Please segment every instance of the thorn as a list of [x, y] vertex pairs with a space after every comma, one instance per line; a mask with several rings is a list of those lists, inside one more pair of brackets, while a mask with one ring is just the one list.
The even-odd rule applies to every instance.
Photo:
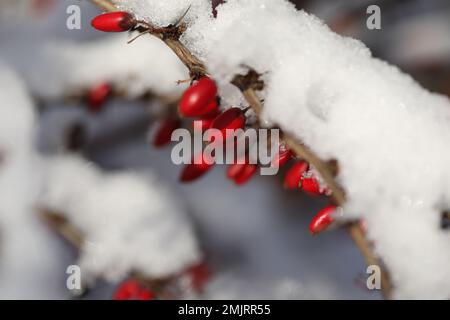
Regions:
[[179, 25], [186, 16], [189, 11], [190, 11], [192, 4], [190, 4], [186, 10], [180, 18], [173, 24], [175, 27], [179, 26]]
[[133, 38], [128, 41], [127, 43], [130, 44], [142, 36], [146, 34], [152, 33], [151, 32], [151, 30], [147, 30], [143, 32], [142, 32]]
[[178, 80], [176, 81], [177, 85], [183, 84], [185, 83], [192, 82], [193, 78], [194, 77], [190, 77], [190, 78], [182, 80]]

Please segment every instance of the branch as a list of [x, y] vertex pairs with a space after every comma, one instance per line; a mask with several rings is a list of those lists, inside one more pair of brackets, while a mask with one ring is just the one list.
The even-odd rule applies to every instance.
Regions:
[[[299, 157], [305, 160], [314, 166], [320, 174], [329, 188], [332, 192], [331, 197], [337, 205], [342, 206], [345, 204], [345, 193], [334, 179], [337, 170], [319, 158], [306, 146], [298, 141], [289, 134], [283, 132], [282, 139], [291, 150]], [[254, 70], [250, 70], [246, 75], [238, 75], [233, 79], [232, 83], [241, 90], [247, 101], [255, 112], [260, 120], [262, 116], [263, 107], [261, 101], [255, 91], [263, 89], [263, 83], [259, 80], [259, 76]], [[348, 232], [365, 259], [367, 265], [379, 265], [376, 257], [372, 251], [370, 245], [367, 241], [358, 223], [352, 223], [346, 227]], [[389, 299], [391, 296], [392, 286], [387, 272], [382, 270], [381, 275], [382, 291], [385, 298]]]
[[[338, 206], [343, 206], [345, 203], [345, 195], [342, 189], [334, 179], [335, 173], [332, 167], [313, 153], [309, 148], [287, 133], [283, 133], [282, 139], [297, 156], [304, 159], [312, 164], [320, 174], [332, 192], [332, 197]], [[172, 32], [168, 35], [161, 33], [151, 34], [161, 39], [179, 58], [188, 69], [191, 77], [196, 78], [208, 74], [205, 65], [196, 57], [179, 41], [179, 37], [185, 29], [185, 25], [181, 24], [174, 27], [180, 32]], [[260, 120], [263, 108], [262, 104], [255, 91], [263, 89], [263, 83], [258, 79], [259, 75], [251, 69], [246, 76], [237, 76], [233, 82], [242, 92], [247, 101]], [[379, 265], [377, 259], [358, 224], [354, 223], [347, 227], [347, 230], [369, 265]], [[382, 269], [382, 291], [385, 298], [390, 299], [392, 287], [387, 272]], [[118, 9], [108, 0], [90, 0], [108, 11], [115, 11]], [[239, 80], [244, 81], [239, 84]]]

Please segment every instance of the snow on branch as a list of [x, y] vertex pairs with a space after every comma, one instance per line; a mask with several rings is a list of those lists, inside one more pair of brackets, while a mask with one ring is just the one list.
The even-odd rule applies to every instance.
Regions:
[[285, 0], [229, 0], [217, 9], [217, 19], [213, 18], [208, 0], [189, 1], [171, 0], [162, 2], [154, 0], [136, 1], [114, 0], [119, 7], [156, 26], [163, 26], [173, 23], [190, 3], [191, 7], [186, 18], [187, 28], [179, 39], [187, 49], [204, 62], [210, 75], [219, 83], [222, 95], [228, 103], [245, 103], [239, 91], [229, 83], [238, 74], [245, 74], [247, 66], [261, 74], [265, 85], [258, 97], [265, 100], [262, 112], [264, 123], [276, 125], [306, 145], [322, 159], [337, 159], [340, 170], [335, 178], [345, 193], [344, 220], [364, 218], [368, 224], [369, 236], [391, 273], [397, 298], [448, 298], [450, 294], [450, 234], [439, 227], [442, 214], [450, 205], [450, 152], [447, 147], [450, 136], [450, 102], [446, 97], [431, 93], [419, 86], [412, 78], [393, 66], [372, 57], [369, 49], [359, 41], [337, 35], [315, 17], [295, 8]]
[[111, 281], [118, 281], [134, 271], [149, 279], [162, 279], [175, 275], [200, 261], [201, 256], [193, 230], [179, 203], [157, 179], [148, 173], [126, 172], [105, 174], [93, 165], [78, 157], [66, 155], [47, 159], [47, 173], [44, 191], [39, 203], [43, 208], [59, 213], [82, 234], [82, 242], [75, 240], [81, 247], [80, 265], [88, 279], [102, 277]]

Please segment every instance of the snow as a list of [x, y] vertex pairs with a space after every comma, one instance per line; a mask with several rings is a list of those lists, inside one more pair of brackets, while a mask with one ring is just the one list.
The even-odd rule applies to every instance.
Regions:
[[183, 21], [188, 23], [195, 22], [204, 15], [212, 17], [212, 6], [210, 1], [206, 0], [196, 0], [192, 1], [180, 0], [168, 0], [164, 1], [152, 0], [112, 0], [120, 9], [134, 13], [136, 18], [150, 23], [156, 26], [164, 27], [177, 22], [184, 14], [187, 11]]
[[75, 228], [79, 229], [84, 236], [84, 244], [81, 249], [80, 266], [87, 278], [103, 277], [110, 281], [119, 281], [132, 271], [137, 271], [150, 278], [164, 278], [174, 275], [199, 262], [201, 257], [194, 232], [181, 206], [171, 193], [154, 177], [149, 173], [123, 172], [105, 174], [92, 164], [76, 156], [63, 155], [48, 159], [48, 176], [45, 191], [40, 201], [43, 206], [63, 214]]
[[[192, 13], [198, 20], [188, 19], [189, 27], [182, 39], [186, 46], [203, 59], [213, 77], [219, 80], [222, 92], [227, 92], [227, 101], [241, 101], [238, 92], [226, 84], [234, 75], [243, 71], [244, 64], [264, 74], [266, 86], [262, 96], [265, 100], [264, 118], [270, 123], [275, 123], [296, 136], [309, 146], [323, 159], [338, 159], [341, 170], [337, 179], [345, 190], [348, 200], [345, 206], [346, 219], [366, 218], [369, 228], [369, 237], [374, 241], [376, 250], [384, 260], [393, 278], [396, 298], [448, 298], [450, 294], [450, 234], [438, 228], [440, 213], [450, 205], [450, 170], [448, 166], [450, 155], [447, 146], [450, 136], [450, 103], [448, 98], [431, 93], [422, 88], [410, 77], [395, 67], [372, 57], [370, 52], [361, 42], [335, 34], [317, 18], [302, 11], [296, 11], [293, 5], [283, 0], [230, 0], [218, 8], [218, 19], [211, 19], [209, 7], [200, 13], [203, 1], [193, 1], [195, 9]], [[190, 1], [171, 1], [163, 2], [149, 0], [137, 2], [127, 1], [126, 7], [138, 16], [148, 17], [152, 23], [164, 25]]]
[[[31, 60], [24, 60], [22, 54], [17, 54], [17, 46], [13, 46], [3, 54], [16, 64], [23, 75], [33, 93], [45, 98], [54, 98], [84, 89], [99, 82], [108, 81], [118, 90], [126, 92], [127, 97], [133, 98], [149, 91], [156, 92], [161, 95], [176, 96], [180, 95], [184, 87], [177, 85], [176, 81], [186, 78], [186, 70], [173, 53], [168, 50], [161, 41], [149, 37], [144, 41], [137, 41], [132, 45], [127, 45], [128, 36], [124, 35], [118, 35], [97, 41], [87, 42], [81, 44], [68, 41], [48, 41], [35, 46], [35, 57]], [[47, 81], [41, 81], [44, 74]]]
[[[345, 219], [364, 218], [368, 224], [368, 235], [385, 263], [395, 284], [395, 298], [450, 298], [450, 233], [439, 229], [440, 212], [450, 207], [450, 151], [446, 148], [450, 135], [450, 104], [447, 98], [429, 93], [396, 68], [372, 57], [370, 52], [361, 42], [334, 34], [314, 16], [297, 10], [285, 0], [229, 0], [218, 8], [218, 18], [213, 20], [209, 0], [154, 0], [114, 0], [124, 9], [158, 26], [165, 26], [174, 22], [192, 5], [184, 20], [189, 27], [181, 39], [188, 48], [206, 62], [208, 69], [219, 84], [221, 93], [228, 105], [245, 105], [240, 92], [228, 83], [234, 75], [245, 71], [244, 64], [262, 73], [267, 88], [259, 94], [265, 99], [264, 121], [279, 125], [299, 138], [324, 159], [338, 159], [341, 168], [338, 178], [346, 193]], [[109, 280], [118, 280], [131, 270], [138, 270], [153, 278], [176, 273], [200, 258], [192, 228], [174, 193], [169, 192], [151, 174], [139, 172], [106, 173], [81, 158], [65, 155], [42, 158], [33, 151], [35, 116], [24, 86], [13, 72], [0, 64], [0, 88], [9, 88], [0, 92], [3, 112], [0, 121], [0, 152], [5, 153], [0, 171], [0, 226], [4, 248], [0, 262], [1, 297], [55, 297], [56, 293], [49, 289], [55, 275], [62, 272], [60, 255], [35, 216], [36, 197], [41, 183], [46, 187], [41, 202], [65, 215], [87, 237], [79, 262], [90, 277], [102, 275]], [[75, 43], [59, 39], [41, 40], [31, 28], [21, 35], [20, 26], [14, 24], [14, 37], [5, 37], [12, 31], [2, 24], [2, 57], [11, 63], [33, 93], [52, 99], [69, 90], [83, 89], [98, 81], [113, 81], [116, 86], [126, 89], [133, 98], [149, 88], [162, 95], [179, 95], [184, 87], [175, 85], [175, 80], [187, 78], [186, 70], [160, 41], [147, 36], [127, 46], [127, 35], [117, 35], [93, 42]], [[279, 234], [285, 234], [286, 226], [275, 229], [267, 217], [254, 217], [261, 210], [279, 211], [281, 204], [261, 193], [255, 196], [266, 205], [258, 211], [248, 194], [238, 190], [241, 206], [210, 187], [194, 190], [196, 214], [200, 215], [219, 251], [226, 241], [235, 240], [231, 249], [246, 247], [251, 254], [264, 252], [267, 264], [258, 268], [276, 269], [268, 261], [286, 245]], [[300, 284], [295, 280], [253, 276], [254, 287], [235, 274], [219, 274], [208, 289], [207, 297], [255, 297], [255, 292], [264, 292], [265, 297], [324, 298], [336, 296], [334, 286], [317, 281], [337, 265], [331, 252], [339, 252], [336, 244], [318, 266], [307, 262], [318, 256], [309, 241], [294, 243], [298, 257], [277, 255], [277, 269], [287, 268], [286, 264], [303, 270], [302, 277], [326, 265], [312, 281]], [[131, 149], [119, 151], [118, 159], [130, 158]], [[412, 54], [412, 61], [422, 56], [422, 51]], [[349, 270], [347, 263], [340, 268]]]
[[[0, 96], [2, 115], [0, 119], [0, 152], [2, 156], [0, 166], [0, 224], [1, 242], [0, 279], [1, 285], [0, 298], [5, 299], [42, 299], [59, 297], [60, 287], [57, 282], [64, 271], [64, 255], [59, 254], [52, 236], [37, 217], [34, 206], [39, 187], [40, 172], [39, 167], [39, 160], [34, 150], [34, 145], [35, 116], [32, 103], [24, 85], [15, 72], [6, 66], [4, 62], [0, 62], [0, 87], [9, 89], [0, 91]], [[43, 292], [42, 287], [50, 287]]]

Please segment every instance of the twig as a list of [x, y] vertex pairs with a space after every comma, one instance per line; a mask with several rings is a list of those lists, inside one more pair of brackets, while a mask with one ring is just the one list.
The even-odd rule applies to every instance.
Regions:
[[[289, 147], [293, 151], [300, 157], [311, 163], [319, 172], [332, 192], [332, 196], [335, 202], [341, 206], [345, 204], [345, 195], [343, 191], [334, 179], [333, 170], [323, 161], [313, 153], [310, 149], [287, 133], [283, 133], [283, 140]], [[188, 69], [190, 73], [191, 77], [197, 78], [208, 73], [203, 63], [188, 50], [179, 40], [179, 34], [174, 36], [157, 33], [153, 35], [161, 39], [179, 58]], [[377, 264], [377, 260], [364, 236], [364, 234], [357, 224], [351, 224], [347, 229], [356, 245], [360, 250], [365, 259], [368, 264]], [[247, 86], [243, 86], [237, 85], [241, 90], [244, 96], [259, 118], [262, 112], [262, 105], [255, 91], [261, 88], [261, 82], [255, 81], [255, 74], [253, 74], [253, 79], [246, 79], [249, 81]], [[382, 290], [385, 298], [389, 299], [391, 296], [391, 284], [386, 271], [382, 271]], [[107, 3], [107, 5], [99, 4], [103, 9], [111, 11], [117, 10], [110, 1], [104, 0], [103, 3]], [[185, 28], [183, 23], [177, 28]], [[90, 0], [95, 3], [100, 1]]]
[[[337, 205], [342, 206], [345, 204], [345, 193], [334, 179], [335, 173], [333, 169], [325, 162], [318, 157], [306, 146], [298, 141], [289, 134], [283, 132], [282, 139], [291, 150], [299, 157], [305, 160], [314, 166], [320, 174], [329, 188], [332, 192], [331, 196]], [[261, 101], [257, 95], [255, 90], [260, 90], [263, 86], [257, 73], [250, 69], [247, 75], [239, 75], [234, 78], [232, 83], [240, 89], [247, 101], [255, 112], [260, 120], [262, 117], [263, 107]], [[361, 252], [365, 259], [367, 265], [379, 265], [376, 257], [372, 251], [370, 245], [367, 241], [358, 223], [353, 223], [347, 226], [347, 230], [354, 242]], [[390, 299], [392, 290], [389, 277], [386, 271], [382, 269], [381, 280], [383, 294], [385, 298]]]

